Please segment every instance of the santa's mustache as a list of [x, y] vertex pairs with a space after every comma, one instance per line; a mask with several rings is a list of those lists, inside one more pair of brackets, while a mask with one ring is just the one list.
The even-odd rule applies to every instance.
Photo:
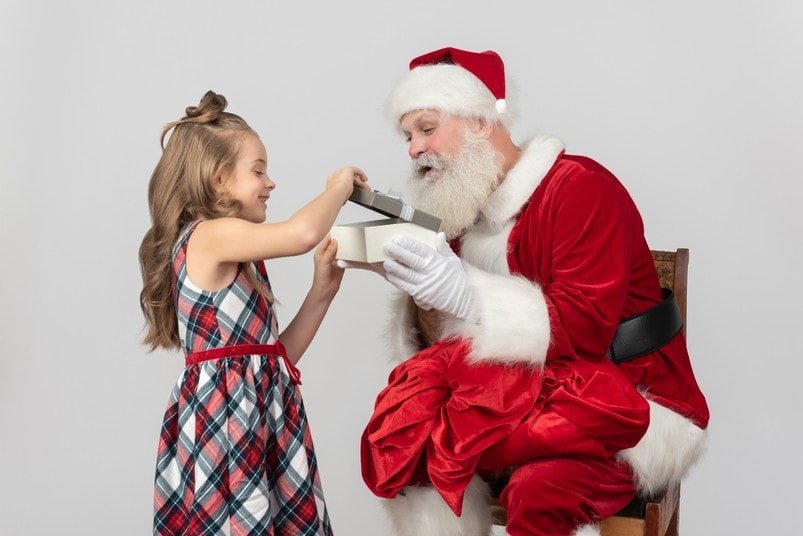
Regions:
[[446, 160], [441, 156], [428, 153], [423, 153], [414, 159], [412, 164], [414, 173], [419, 176], [422, 176], [431, 171], [440, 171], [444, 169], [446, 165]]

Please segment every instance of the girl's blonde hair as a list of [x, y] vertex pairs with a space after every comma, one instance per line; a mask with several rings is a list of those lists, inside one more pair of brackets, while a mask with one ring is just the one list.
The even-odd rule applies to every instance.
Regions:
[[[143, 342], [153, 350], [157, 348], [179, 348], [180, 344], [174, 299], [172, 252], [181, 231], [194, 220], [237, 216], [242, 208], [240, 203], [213, 188], [212, 179], [232, 168], [245, 134], [257, 135], [240, 116], [224, 111], [228, 103], [223, 95], [208, 91], [197, 106], [186, 107], [184, 118], [166, 125], [161, 132], [162, 155], [153, 172], [149, 183], [148, 198], [152, 225], [145, 235], [139, 249], [139, 258], [144, 287], [140, 294], [140, 304], [146, 320], [146, 334]], [[246, 276], [255, 288], [272, 304], [273, 298], [269, 289], [259, 282], [251, 263], [244, 264]], [[172, 129], [171, 134], [165, 147], [165, 138]]]

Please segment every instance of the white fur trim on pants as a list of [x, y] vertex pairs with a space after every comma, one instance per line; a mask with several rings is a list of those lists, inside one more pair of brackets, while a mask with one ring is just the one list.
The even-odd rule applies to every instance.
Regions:
[[489, 491], [486, 483], [476, 475], [467, 488], [464, 498], [461, 516], [457, 518], [433, 486], [415, 486], [407, 487], [393, 499], [383, 501], [390, 517], [397, 536], [489, 536], [492, 524], [491, 512], [488, 505]]
[[446, 323], [446, 334], [455, 334], [472, 340], [472, 349], [469, 359], [473, 361], [492, 361], [500, 363], [523, 362], [539, 366], [543, 365], [549, 346], [551, 333], [547, 303], [540, 287], [535, 283], [523, 277], [487, 273], [464, 262], [467, 282], [471, 290], [479, 322], [450, 318]]
[[600, 536], [600, 531], [598, 525], [584, 525], [579, 527], [573, 532], [572, 536]]
[[650, 421], [648, 430], [636, 446], [619, 452], [618, 457], [630, 465], [633, 470], [639, 492], [644, 495], [651, 496], [679, 483], [693, 465], [697, 462], [704, 452], [705, 448], [706, 431], [698, 427], [690, 420], [649, 399], [650, 409]]

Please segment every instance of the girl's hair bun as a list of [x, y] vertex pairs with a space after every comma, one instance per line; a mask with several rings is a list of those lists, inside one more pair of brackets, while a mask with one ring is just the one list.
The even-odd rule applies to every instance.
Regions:
[[185, 109], [186, 116], [184, 119], [188, 122], [205, 123], [217, 120], [221, 112], [223, 112], [227, 106], [227, 101], [225, 97], [210, 90], [206, 92], [197, 106], [190, 106]]
[[[227, 106], [227, 101], [225, 97], [210, 90], [206, 92], [197, 106], [190, 106], [185, 109], [185, 116], [179, 120], [167, 124], [163, 129], [161, 134], [160, 143], [163, 150], [165, 147], [165, 139], [168, 133], [173, 129], [182, 125], [214, 123], [220, 118]], [[231, 114], [226, 113], [229, 117]]]

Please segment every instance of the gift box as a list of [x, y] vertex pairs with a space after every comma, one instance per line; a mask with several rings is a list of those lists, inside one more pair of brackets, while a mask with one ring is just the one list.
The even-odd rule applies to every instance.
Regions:
[[374, 190], [371, 191], [359, 188], [355, 188], [349, 200], [371, 210], [392, 218], [398, 218], [404, 221], [410, 222], [438, 233], [442, 221], [436, 217], [422, 211], [416, 209], [410, 205], [404, 203], [401, 199], [384, 194]]
[[389, 259], [383, 252], [384, 245], [395, 236], [406, 235], [428, 245], [434, 249], [436, 232], [413, 223], [396, 218], [389, 218], [380, 220], [359, 222], [334, 226], [331, 231], [331, 235], [338, 243], [337, 259], [370, 263], [383, 261]]
[[380, 262], [388, 259], [383, 250], [386, 243], [396, 235], [407, 235], [435, 249], [435, 237], [440, 228], [440, 220], [434, 216], [416, 209], [396, 198], [374, 191], [355, 189], [349, 200], [390, 218], [337, 225], [332, 228], [331, 235], [338, 243], [337, 259], [361, 262]]

